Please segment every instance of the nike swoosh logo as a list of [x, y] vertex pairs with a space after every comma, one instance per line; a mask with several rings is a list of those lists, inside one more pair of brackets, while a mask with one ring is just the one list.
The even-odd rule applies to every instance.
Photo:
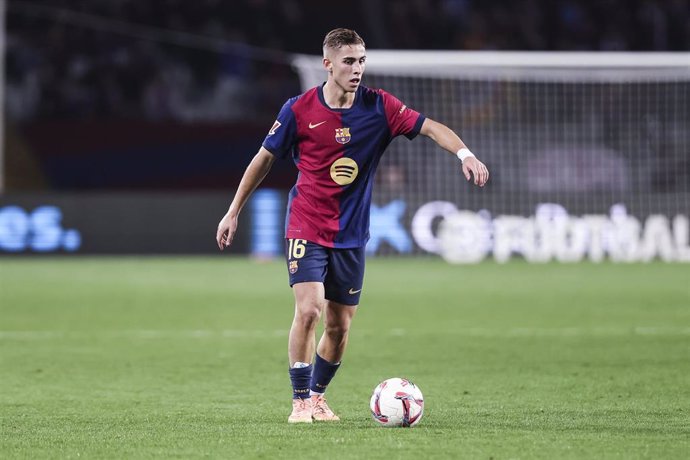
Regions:
[[309, 128], [312, 129], [317, 127], [325, 123], [327, 121], [322, 121], [322, 122], [315, 124], [309, 123]]
[[353, 295], [358, 293], [363, 289], [355, 290], [352, 288], [351, 287], [349, 291], [348, 291], [350, 295]]

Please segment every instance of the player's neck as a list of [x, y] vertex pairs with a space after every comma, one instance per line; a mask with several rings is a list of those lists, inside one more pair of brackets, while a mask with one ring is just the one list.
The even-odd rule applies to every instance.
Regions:
[[353, 105], [355, 97], [355, 92], [347, 92], [332, 81], [327, 81], [323, 88], [323, 92], [324, 100], [329, 107], [339, 109], [349, 108]]

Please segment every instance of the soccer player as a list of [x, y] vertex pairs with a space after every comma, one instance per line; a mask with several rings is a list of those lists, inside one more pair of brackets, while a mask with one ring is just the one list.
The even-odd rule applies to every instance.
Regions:
[[[347, 345], [350, 326], [358, 306], [364, 278], [365, 246], [369, 236], [369, 220], [373, 178], [380, 158], [395, 136], [404, 135], [410, 139], [420, 133], [433, 139], [439, 146], [460, 158], [464, 177], [483, 187], [490, 176], [486, 166], [474, 156], [451, 129], [416, 112], [385, 91], [366, 87], [361, 84], [366, 62], [365, 43], [355, 31], [341, 28], [328, 32], [323, 43], [323, 65], [328, 75], [325, 83], [289, 100], [284, 104], [258, 152], [248, 166], [227, 212], [218, 225], [216, 239], [220, 250], [232, 243], [238, 224], [238, 216], [251, 195], [269, 171], [274, 161], [291, 155], [300, 174], [289, 195], [287, 211], [285, 253], [290, 284], [295, 297], [295, 311], [288, 342], [289, 373], [293, 389], [293, 407], [288, 423], [306, 423], [339, 420], [323, 398], [326, 389], [339, 367]], [[322, 316], [324, 321], [324, 333], [316, 345], [315, 329]]]

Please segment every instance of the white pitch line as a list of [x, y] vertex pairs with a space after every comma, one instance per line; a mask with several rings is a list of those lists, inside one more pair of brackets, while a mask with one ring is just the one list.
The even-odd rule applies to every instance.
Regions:
[[630, 327], [598, 327], [586, 328], [574, 327], [552, 328], [527, 328], [527, 327], [504, 329], [484, 328], [465, 328], [455, 331], [442, 331], [441, 333], [453, 334], [461, 336], [501, 338], [524, 337], [595, 337], [618, 336], [675, 336], [690, 335], [690, 327], [652, 327], [632, 326]]
[[153, 339], [179, 339], [184, 338], [195, 339], [218, 338], [272, 338], [288, 336], [288, 330], [275, 330], [271, 331], [263, 330], [121, 330], [99, 331], [57, 331], [46, 330], [42, 331], [0, 331], [0, 340], [42, 340], [65, 339], [82, 339], [91, 337], [110, 338]]
[[[429, 334], [462, 337], [508, 338], [550, 337], [557, 338], [580, 337], [635, 336], [681, 336], [690, 335], [690, 327], [664, 327], [633, 326], [629, 327], [600, 327], [584, 328], [574, 327], [552, 328], [530, 328], [526, 327], [502, 329], [498, 328], [461, 328], [450, 330], [421, 331], [412, 329], [393, 328], [382, 333], [394, 337], [411, 336], [420, 336]], [[264, 339], [287, 338], [288, 329], [268, 330], [234, 329], [216, 330], [165, 330], [147, 329], [143, 330], [81, 331], [53, 330], [13, 331], [0, 331], [0, 340], [27, 340], [84, 339], [94, 337], [113, 339], [125, 338], [146, 340], [163, 339]], [[369, 329], [352, 330], [353, 337], [380, 335], [381, 331]]]

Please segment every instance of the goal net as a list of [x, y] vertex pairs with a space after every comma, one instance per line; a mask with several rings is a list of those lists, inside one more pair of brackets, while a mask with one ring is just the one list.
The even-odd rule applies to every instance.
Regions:
[[[591, 260], [646, 261], [658, 258], [668, 261], [690, 261], [687, 220], [690, 213], [690, 53], [564, 53], [368, 51], [364, 85], [389, 91], [410, 107], [454, 129], [491, 171], [491, 179], [483, 190], [467, 184], [461, 174], [458, 160], [442, 151], [434, 142], [422, 136], [411, 142], [401, 138], [394, 141], [379, 164], [371, 217], [372, 238], [367, 252], [379, 254], [438, 254], [452, 262], [475, 262], [490, 258], [503, 262], [518, 256], [534, 262]], [[305, 90], [326, 80], [320, 56], [297, 56], [293, 61]]]

